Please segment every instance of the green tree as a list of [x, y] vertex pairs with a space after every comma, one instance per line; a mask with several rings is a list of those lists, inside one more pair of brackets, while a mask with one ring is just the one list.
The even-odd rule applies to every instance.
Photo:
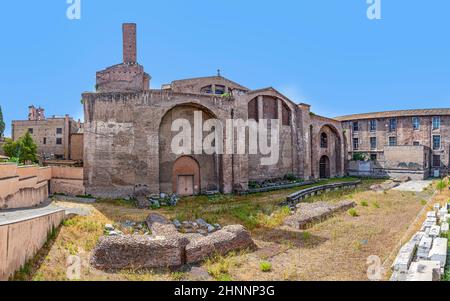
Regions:
[[0, 138], [3, 137], [5, 128], [5, 123], [3, 119], [3, 115], [1, 105], [0, 107]]
[[19, 162], [23, 164], [30, 163], [28, 162], [34, 163], [38, 162], [37, 155], [37, 146], [33, 140], [31, 135], [28, 131], [25, 135], [16, 141], [14, 141], [11, 139], [6, 139], [4, 146], [4, 151], [6, 155], [12, 158], [18, 158]]

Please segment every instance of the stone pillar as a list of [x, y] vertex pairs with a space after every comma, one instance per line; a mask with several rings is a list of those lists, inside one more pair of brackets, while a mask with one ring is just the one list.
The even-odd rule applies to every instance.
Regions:
[[137, 62], [137, 57], [136, 34], [136, 24], [128, 23], [124, 24], [123, 25], [123, 62], [126, 64], [136, 64]]

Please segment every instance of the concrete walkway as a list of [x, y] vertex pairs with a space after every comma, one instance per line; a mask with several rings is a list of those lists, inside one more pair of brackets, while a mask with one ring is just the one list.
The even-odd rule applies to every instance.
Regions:
[[0, 211], [0, 226], [6, 225], [28, 220], [51, 214], [60, 211], [65, 211], [66, 217], [70, 217], [76, 215], [81, 215], [83, 216], [91, 214], [88, 209], [72, 207], [66, 207], [62, 204], [48, 203], [46, 205], [37, 208], [2, 211]]
[[424, 191], [424, 189], [430, 186], [433, 182], [434, 181], [429, 180], [425, 180], [423, 181], [411, 181], [404, 183], [403, 183], [399, 186], [393, 189], [393, 190], [409, 192], [420, 192]]

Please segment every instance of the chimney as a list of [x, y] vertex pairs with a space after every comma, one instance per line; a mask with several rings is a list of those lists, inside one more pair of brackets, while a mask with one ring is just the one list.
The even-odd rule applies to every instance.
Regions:
[[136, 64], [137, 62], [136, 36], [136, 24], [132, 23], [126, 23], [124, 24], [123, 25], [123, 62], [126, 64]]

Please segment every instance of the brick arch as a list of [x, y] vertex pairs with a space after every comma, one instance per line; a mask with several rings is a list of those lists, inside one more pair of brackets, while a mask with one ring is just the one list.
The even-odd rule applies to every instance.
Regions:
[[179, 188], [180, 181], [180, 177], [193, 177], [193, 193], [198, 195], [201, 191], [201, 183], [200, 166], [197, 160], [191, 156], [182, 156], [177, 159], [173, 165], [172, 174], [172, 183], [173, 193], [180, 193]]
[[[343, 175], [344, 169], [342, 162], [342, 152], [343, 138], [339, 130], [333, 125], [328, 123], [322, 125], [319, 131], [315, 133], [314, 144], [316, 150], [312, 152], [313, 158], [313, 166], [318, 166], [320, 172], [321, 165], [320, 161], [325, 155], [328, 159], [329, 163], [329, 177], [338, 176]], [[322, 147], [321, 142], [322, 138], [325, 134], [327, 138], [326, 147]]]
[[[200, 104], [191, 102], [185, 102], [175, 105], [167, 110], [161, 119], [158, 136], [159, 142], [159, 175], [160, 191], [166, 193], [177, 193], [178, 183], [180, 175], [189, 176], [194, 176], [194, 183], [196, 187], [192, 194], [198, 194], [207, 191], [221, 190], [222, 176], [222, 164], [220, 155], [193, 154], [194, 138], [194, 113], [198, 111], [202, 112], [203, 118], [203, 122], [217, 116], [210, 109]], [[182, 158], [171, 150], [171, 144], [172, 140], [177, 133], [171, 131], [171, 126], [174, 120], [180, 118], [188, 120], [191, 125], [192, 133], [191, 140], [192, 153], [182, 154]], [[204, 139], [208, 133], [205, 132], [203, 138]], [[198, 166], [198, 173], [196, 170], [195, 166]]]

